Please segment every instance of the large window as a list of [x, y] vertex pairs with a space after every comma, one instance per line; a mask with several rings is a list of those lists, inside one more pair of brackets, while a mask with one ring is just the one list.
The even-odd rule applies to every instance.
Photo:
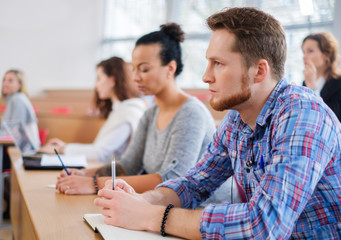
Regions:
[[303, 77], [303, 57], [301, 49], [301, 42], [306, 35], [312, 32], [331, 31], [333, 26], [335, 0], [279, 0], [277, 1], [269, 0], [157, 0], [106, 0], [105, 8], [104, 33], [102, 47], [102, 57], [107, 58], [114, 55], [119, 56], [128, 61], [131, 61], [131, 52], [134, 46], [136, 39], [142, 35], [152, 31], [159, 30], [159, 26], [164, 23], [170, 21], [176, 22], [181, 25], [186, 34], [186, 39], [182, 46], [183, 50], [184, 71], [178, 78], [179, 85], [184, 88], [206, 88], [207, 86], [201, 80], [207, 63], [205, 57], [205, 53], [211, 33], [205, 24], [205, 20], [209, 15], [226, 7], [233, 7], [250, 6], [259, 8], [271, 14], [280, 21], [285, 28], [288, 46], [288, 56], [286, 66], [286, 77], [289, 81], [301, 84]]

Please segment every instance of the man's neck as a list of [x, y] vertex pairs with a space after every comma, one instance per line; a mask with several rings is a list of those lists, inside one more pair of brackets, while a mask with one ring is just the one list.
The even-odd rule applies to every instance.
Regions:
[[264, 81], [261, 83], [253, 84], [252, 93], [251, 97], [248, 101], [244, 103], [236, 109], [239, 113], [241, 118], [245, 124], [246, 124], [253, 130], [255, 130], [256, 125], [256, 121], [261, 111], [272, 92], [276, 86], [278, 82], [274, 80], [269, 80], [271, 81]]

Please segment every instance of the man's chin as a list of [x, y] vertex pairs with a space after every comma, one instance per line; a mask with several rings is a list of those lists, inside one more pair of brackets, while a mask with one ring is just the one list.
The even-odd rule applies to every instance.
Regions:
[[222, 104], [218, 102], [213, 101], [212, 97], [210, 101], [210, 103], [209, 101], [211, 107], [215, 110], [218, 111], [223, 111], [228, 109], [230, 108], [225, 108], [227, 107]]

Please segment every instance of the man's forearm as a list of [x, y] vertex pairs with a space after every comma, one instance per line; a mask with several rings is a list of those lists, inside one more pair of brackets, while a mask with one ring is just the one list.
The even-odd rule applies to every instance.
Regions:
[[148, 191], [142, 194], [143, 198], [152, 204], [157, 205], [161, 205], [166, 206], [171, 203], [176, 207], [181, 207], [181, 203], [180, 199], [175, 191], [169, 188], [165, 187], [161, 187], [155, 190], [149, 191]]
[[[146, 192], [142, 194], [145, 200], [155, 205], [161, 205], [166, 206], [171, 203], [176, 207], [170, 210], [169, 214], [168, 214], [165, 226], [165, 233], [172, 235], [182, 237], [189, 239], [201, 239], [200, 230], [200, 222], [201, 216], [203, 209], [193, 210], [185, 209], [181, 209], [181, 202], [179, 197], [175, 191], [170, 188], [165, 187], [161, 187], [155, 190]], [[164, 211], [166, 207], [161, 208], [161, 215], [160, 212], [160, 206], [151, 206], [155, 208], [153, 220], [154, 218], [153, 223], [149, 226], [151, 231], [159, 232], [160, 230], [162, 220]]]
[[[200, 222], [201, 216], [203, 209], [193, 210], [177, 208], [174, 208], [169, 211], [165, 225], [164, 229], [166, 234], [172, 235], [188, 239], [201, 239], [200, 230]], [[166, 207], [158, 205], [150, 207], [154, 208], [147, 211], [151, 213], [147, 229], [148, 230], [156, 232], [160, 232], [163, 216]]]

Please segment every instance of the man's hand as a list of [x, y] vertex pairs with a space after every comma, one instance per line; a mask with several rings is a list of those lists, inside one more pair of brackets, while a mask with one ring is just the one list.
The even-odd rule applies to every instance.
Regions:
[[[141, 194], [133, 193], [128, 193], [120, 188], [122, 182], [119, 182], [116, 186], [115, 190], [107, 189], [103, 189], [98, 192], [99, 198], [96, 198], [94, 202], [96, 206], [102, 207], [103, 208], [101, 212], [105, 217], [104, 223], [110, 225], [121, 227], [134, 230], [144, 230], [159, 231], [157, 230], [160, 226], [161, 220], [163, 214], [164, 208], [163, 206], [152, 205], [143, 198]], [[108, 186], [110, 183], [108, 180]]]
[[[136, 193], [133, 187], [131, 187], [128, 183], [121, 179], [115, 179], [115, 189], [118, 188], [128, 193]], [[103, 189], [105, 189], [112, 190], [113, 188], [112, 180], [107, 180]]]

